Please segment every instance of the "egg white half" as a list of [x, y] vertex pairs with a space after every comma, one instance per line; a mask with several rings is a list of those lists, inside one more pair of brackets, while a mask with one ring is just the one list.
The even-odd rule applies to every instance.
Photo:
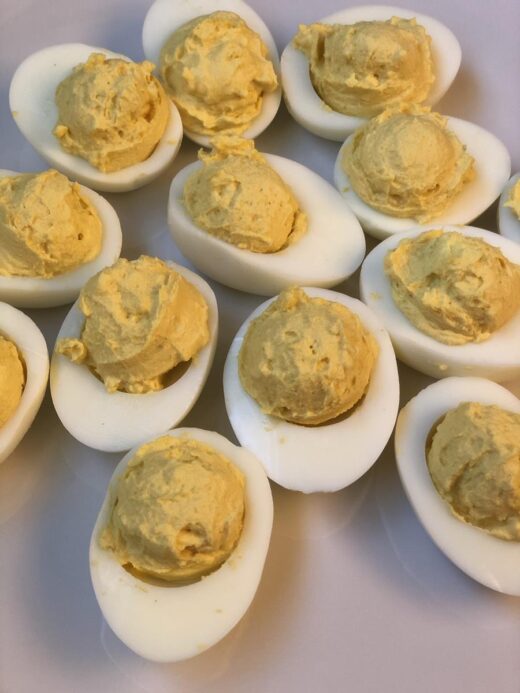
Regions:
[[19, 404], [12, 416], [0, 429], [0, 462], [4, 461], [14, 450], [29, 429], [39, 409], [45, 393], [49, 370], [49, 361], [47, 348], [45, 340], [39, 328], [29, 317], [19, 310], [6, 303], [0, 303], [0, 334], [14, 343], [22, 356], [26, 367], [26, 383]]
[[[461, 191], [448, 206], [443, 213], [423, 226], [454, 224], [468, 224], [486, 210], [500, 194], [506, 181], [510, 177], [511, 163], [509, 154], [503, 143], [491, 133], [477, 125], [457, 118], [448, 117], [447, 127], [454, 132], [463, 144], [467, 145], [467, 150], [475, 159], [474, 169], [475, 173], [474, 179], [464, 184]], [[367, 233], [378, 239], [383, 239], [393, 234], [416, 228], [421, 225], [417, 220], [410, 218], [400, 218], [379, 212], [363, 201], [355, 192], [347, 175], [341, 165], [345, 148], [354, 135], [351, 135], [343, 144], [336, 159], [334, 171], [334, 181], [337, 188], [343, 196]]]
[[502, 540], [460, 520], [452, 514], [449, 506], [437, 492], [431, 479], [426, 460], [426, 445], [429, 434], [440, 418], [463, 402], [473, 401], [488, 405], [496, 405], [509, 411], [520, 413], [520, 402], [511, 392], [493, 382], [479, 378], [459, 378], [453, 377], [433, 384], [424, 389], [401, 410], [397, 422], [395, 436], [395, 450], [399, 474], [409, 500], [422, 524], [440, 550], [459, 568], [474, 579], [492, 589], [520, 597], [520, 542]]
[[[159, 67], [161, 50], [171, 34], [188, 22], [198, 17], [218, 11], [226, 11], [233, 12], [241, 17], [254, 32], [258, 33], [268, 50], [268, 57], [271, 61], [280, 83], [280, 66], [278, 53], [274, 39], [267, 26], [254, 10], [241, 0], [156, 0], [149, 9], [144, 21], [142, 38], [144, 54], [149, 60]], [[267, 128], [277, 113], [281, 100], [282, 90], [280, 85], [275, 91], [263, 94], [261, 111], [242, 136], [253, 140]], [[185, 129], [184, 132], [188, 138], [202, 146], [209, 147], [210, 137]]]
[[194, 224], [183, 204], [183, 191], [186, 180], [203, 165], [199, 162], [188, 165], [177, 174], [171, 184], [168, 207], [168, 219], [171, 235], [184, 256], [205, 274], [227, 286], [254, 294], [271, 296], [292, 285], [334, 286], [349, 277], [362, 262], [365, 252], [365, 241], [361, 226], [343, 199], [330, 184], [308, 168], [294, 161], [274, 155], [265, 155], [268, 162], [291, 188], [302, 209], [308, 216], [308, 227], [306, 233], [288, 247], [275, 253], [256, 253], [233, 245], [213, 236]]
[[[166, 433], [174, 437], [186, 437], [208, 444], [225, 456], [243, 472], [246, 478], [244, 526], [238, 544], [230, 557], [219, 569], [195, 583], [183, 586], [164, 586], [142, 581], [125, 570], [110, 551], [100, 548], [97, 537], [109, 520], [110, 500], [108, 492], [98, 516], [92, 535], [90, 546], [90, 571], [95, 594], [104, 617], [115, 634], [130, 648], [142, 657], [159, 662], [171, 662], [186, 659], [201, 653], [221, 640], [241, 619], [251, 604], [260, 581], [269, 545], [273, 518], [273, 500], [268, 480], [261, 465], [251, 452], [234, 445], [218, 433], [192, 428], [180, 428]], [[109, 486], [114, 487], [136, 450], [127, 454], [116, 467]]]
[[[118, 391], [111, 393], [107, 392], [102, 382], [84, 365], [76, 365], [63, 355], [54, 352], [51, 361], [50, 386], [54, 405], [60, 419], [71, 435], [84, 444], [92, 448], [109, 452], [125, 451], [177, 424], [187, 415], [195, 403], [205, 383], [211, 367], [217, 342], [218, 322], [218, 310], [215, 296], [209, 285], [200, 277], [186, 268], [171, 262], [167, 263], [201, 292], [209, 307], [209, 343], [198, 353], [182, 376], [176, 381], [162, 390], [141, 394], [132, 394]], [[76, 302], [66, 317], [57, 337], [57, 341], [64, 338], [80, 338], [85, 319]]]
[[[352, 132], [367, 122], [367, 118], [346, 115], [333, 110], [323, 102], [313, 87], [310, 76], [308, 59], [302, 52], [294, 47], [291, 42], [284, 48], [281, 58], [282, 81], [287, 108], [297, 122], [312, 133], [330, 140], [342, 141]], [[348, 8], [317, 21], [328, 24], [351, 24], [362, 21], [386, 21], [395, 16], [406, 19], [415, 18], [418, 24], [423, 26], [432, 39], [431, 47], [435, 78], [430, 94], [423, 103], [427, 105], [432, 105], [439, 101], [451, 85], [459, 69], [461, 60], [461, 47], [453, 33], [444, 25], [434, 18], [401, 8], [373, 5]]]
[[58, 112], [55, 101], [55, 92], [59, 83], [69, 75], [77, 64], [86, 62], [92, 52], [101, 53], [108, 57], [130, 61], [127, 57], [102, 48], [76, 43], [51, 46], [32, 54], [21, 63], [12, 78], [9, 95], [10, 107], [14, 120], [22, 133], [39, 154], [53, 166], [71, 178], [100, 191], [119, 192], [133, 190], [145, 185], [160, 175], [176, 156], [182, 141], [182, 124], [176, 107], [170, 101], [170, 117], [163, 136], [150, 156], [144, 161], [114, 172], [103, 173], [81, 157], [66, 152], [52, 133], [58, 121]]
[[375, 463], [392, 433], [399, 406], [399, 382], [395, 356], [389, 337], [377, 316], [357, 299], [329, 290], [305, 287], [304, 291], [310, 296], [340, 303], [359, 316], [363, 324], [375, 338], [379, 347], [379, 354], [364, 398], [347, 417], [334, 423], [317, 426], [304, 426], [288, 422], [263, 413], [256, 401], [242, 388], [238, 371], [238, 356], [246, 333], [251, 321], [260, 315], [274, 299], [270, 299], [259, 306], [241, 326], [231, 345], [224, 367], [224, 393], [227, 412], [233, 429], [240, 443], [252, 451], [262, 463], [269, 478], [288, 489], [310, 493], [320, 491], [336, 491], [356, 481]]
[[[89, 278], [105, 267], [111, 265], [119, 258], [122, 244], [122, 233], [119, 219], [113, 207], [102, 197], [95, 192], [84, 186], [80, 186], [81, 192], [91, 202], [99, 216], [102, 226], [102, 235], [100, 252], [93, 260], [65, 273], [49, 278], [18, 276], [0, 276], [0, 299], [5, 301], [17, 307], [28, 308], [45, 308], [58, 306], [70, 303], [78, 297], [81, 288]], [[0, 178], [19, 175], [18, 172], [0, 169]]]
[[520, 220], [512, 209], [504, 206], [509, 198], [511, 190], [520, 178], [520, 172], [511, 177], [503, 191], [500, 197], [497, 215], [499, 232], [505, 237], [520, 244]]
[[[501, 382], [520, 376], [520, 310], [512, 319], [483, 342], [460, 345], [450, 345], [440, 342], [416, 328], [397, 307], [392, 299], [390, 282], [384, 272], [384, 260], [387, 253], [399, 245], [401, 240], [418, 236], [428, 229], [420, 228], [390, 237], [373, 249], [367, 256], [362, 266], [360, 277], [360, 294], [362, 299], [378, 316], [390, 334], [397, 356], [403, 362], [421, 372], [436, 378], [444, 378], [450, 376], [478, 376]], [[498, 247], [511, 262], [520, 264], [520, 246], [495, 233], [474, 227], [464, 226], [433, 225], [427, 228], [448, 231], [456, 231], [466, 236], [480, 238], [491, 245]]]

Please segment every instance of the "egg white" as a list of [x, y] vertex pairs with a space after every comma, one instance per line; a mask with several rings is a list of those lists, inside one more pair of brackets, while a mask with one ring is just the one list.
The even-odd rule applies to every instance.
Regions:
[[183, 132], [180, 116], [174, 104], [170, 102], [170, 117], [163, 136], [150, 156], [144, 161], [114, 172], [102, 172], [83, 158], [66, 152], [52, 133], [58, 121], [58, 112], [55, 101], [55, 92], [59, 83], [69, 75], [77, 64], [86, 62], [92, 52], [101, 53], [112, 59], [116, 58], [129, 61], [126, 56], [101, 48], [78, 43], [53, 45], [29, 56], [18, 67], [12, 79], [9, 94], [10, 108], [15, 122], [22, 133], [39, 154], [53, 166], [71, 178], [100, 191], [119, 192], [133, 190], [145, 185], [160, 175], [175, 157], [181, 144]]
[[0, 303], [0, 334], [14, 343], [21, 354], [26, 368], [26, 380], [24, 389], [18, 406], [9, 420], [0, 429], [0, 462], [4, 461], [14, 450], [29, 429], [39, 409], [44, 396], [47, 384], [49, 369], [49, 361], [47, 348], [45, 340], [39, 328], [29, 317], [19, 310], [6, 303]]
[[512, 209], [504, 206], [509, 198], [511, 190], [520, 178], [520, 173], [513, 175], [506, 185], [499, 199], [497, 216], [499, 232], [505, 237], [520, 244], [520, 220]]
[[[186, 371], [178, 380], [161, 390], [142, 394], [134, 394], [118, 391], [109, 394], [101, 381], [86, 366], [74, 364], [63, 355], [54, 352], [51, 361], [50, 386], [53, 403], [60, 419], [70, 434], [82, 443], [92, 448], [108, 452], [125, 451], [177, 424], [188, 414], [198, 398], [211, 368], [217, 342], [218, 322], [218, 310], [215, 296], [209, 285], [200, 277], [186, 268], [169, 261], [169, 266], [180, 274], [200, 292], [208, 304], [209, 342], [194, 358]], [[85, 319], [76, 302], [66, 317], [57, 337], [57, 341], [64, 338], [80, 338]]]
[[[367, 122], [367, 118], [346, 115], [333, 110], [323, 102], [312, 85], [307, 57], [292, 45], [292, 40], [284, 50], [281, 57], [282, 80], [284, 95], [288, 110], [297, 122], [312, 133], [330, 140], [342, 141], [353, 131]], [[461, 47], [453, 33], [444, 25], [434, 18], [401, 8], [373, 5], [348, 8], [317, 21], [328, 24], [351, 24], [362, 21], [386, 21], [395, 16], [406, 19], [415, 18], [418, 24], [423, 26], [432, 39], [431, 47], [435, 78], [430, 93], [423, 103], [427, 105], [432, 105], [439, 101], [451, 85], [459, 69], [461, 60]]]
[[[280, 66], [278, 53], [274, 39], [267, 26], [254, 10], [241, 0], [155, 0], [145, 18], [142, 35], [144, 55], [158, 67], [160, 60], [160, 54], [164, 45], [171, 35], [184, 24], [200, 16], [210, 14], [216, 11], [226, 11], [233, 12], [241, 17], [251, 29], [258, 33], [268, 50], [268, 58], [272, 63], [280, 84]], [[241, 136], [254, 139], [267, 128], [277, 113], [281, 100], [282, 90], [280, 85], [275, 91], [263, 94], [261, 111]], [[210, 138], [185, 128], [184, 133], [188, 138], [202, 146], [209, 147]]]
[[[102, 197], [87, 187], [80, 185], [81, 192], [92, 204], [99, 216], [102, 226], [102, 235], [100, 252], [93, 260], [65, 273], [49, 278], [18, 276], [0, 276], [0, 299], [7, 302], [16, 307], [29, 308], [45, 308], [58, 306], [70, 303], [78, 297], [81, 288], [89, 278], [105, 267], [111, 265], [119, 258], [122, 244], [122, 235], [120, 221], [114, 208]], [[18, 172], [0, 169], [0, 178], [19, 175]]]
[[[186, 437], [208, 444], [225, 456], [243, 472], [246, 478], [245, 491], [245, 512], [243, 529], [238, 543], [230, 557], [221, 567], [198, 582], [183, 586], [164, 586], [142, 581], [125, 570], [110, 551], [102, 549], [98, 542], [99, 533], [108, 522], [110, 511], [110, 500], [108, 492], [98, 516], [92, 535], [90, 546], [90, 571], [95, 594], [104, 617], [115, 634], [131, 649], [142, 657], [159, 662], [171, 662], [186, 659], [201, 653], [221, 640], [241, 619], [251, 604], [259, 584], [269, 545], [273, 519], [273, 500], [268, 480], [261, 465], [251, 452], [235, 445], [219, 434], [194, 428], [180, 428], [166, 433], [174, 437]], [[127, 454], [116, 467], [108, 488], [114, 487], [136, 450]]]
[[492, 589], [520, 597], [520, 542], [501, 540], [455, 517], [449, 506], [436, 491], [430, 476], [426, 460], [426, 443], [432, 429], [442, 416], [463, 402], [473, 401], [488, 405], [496, 405], [509, 411], [520, 413], [520, 402], [511, 392], [493, 382], [479, 378], [460, 378], [454, 377], [434, 383], [423, 390], [402, 409], [398, 417], [395, 434], [395, 451], [399, 473], [407, 496], [422, 524], [440, 550], [459, 568], [474, 579]]
[[258, 253], [243, 249], [213, 236], [193, 223], [183, 203], [184, 186], [190, 175], [203, 166], [200, 162], [189, 164], [175, 176], [171, 184], [168, 207], [168, 220], [172, 238], [183, 254], [199, 269], [210, 277], [229, 287], [255, 294], [271, 296], [292, 285], [334, 286], [349, 277], [360, 265], [365, 254], [365, 241], [361, 226], [343, 199], [330, 184], [308, 168], [294, 161], [274, 155], [265, 155], [268, 162], [291, 188], [302, 210], [308, 215], [308, 230], [295, 242], [275, 253]]
[[[520, 376], [520, 311], [500, 329], [493, 333], [489, 339], [479, 343], [469, 343], [462, 345], [450, 345], [440, 342], [416, 328], [397, 307], [392, 299], [390, 282], [384, 272], [384, 261], [386, 254], [406, 238], [418, 237], [428, 228], [417, 229], [392, 236], [375, 247], [367, 256], [362, 266], [360, 277], [360, 294], [362, 299], [378, 316], [389, 333], [399, 360], [417, 370], [435, 378], [444, 378], [450, 376], [478, 376], [501, 382]], [[520, 264], [520, 246], [495, 233], [474, 227], [466, 226], [430, 225], [429, 229], [438, 229], [446, 231], [456, 231], [466, 236], [480, 238], [491, 245], [498, 247], [511, 262]]]
[[264, 311], [274, 299], [262, 303], [241, 326], [231, 345], [224, 367], [224, 390], [226, 409], [233, 429], [240, 443], [252, 451], [262, 463], [269, 478], [287, 489], [310, 493], [320, 491], [336, 491], [356, 481], [375, 463], [388, 441], [393, 429], [399, 407], [399, 382], [395, 356], [389, 337], [377, 316], [358, 300], [330, 290], [304, 287], [307, 295], [340, 303], [359, 316], [363, 324], [375, 338], [379, 347], [379, 354], [364, 398], [347, 417], [334, 423], [317, 426], [304, 426], [288, 422], [264, 413], [254, 399], [243, 389], [238, 373], [238, 356], [249, 324]]
[[477, 125], [457, 118], [448, 117], [447, 127], [454, 132], [463, 144], [467, 145], [467, 150], [475, 159], [474, 169], [475, 173], [474, 179], [464, 184], [461, 191], [448, 206], [442, 214], [422, 226], [416, 219], [395, 217], [378, 211], [368, 205], [355, 193], [350, 181], [341, 164], [345, 148], [354, 135], [350, 136], [341, 147], [335, 162], [334, 181], [337, 188], [343, 196], [367, 233], [378, 239], [383, 239], [393, 234], [424, 226], [454, 224], [468, 224], [486, 210], [499, 195], [510, 174], [511, 162], [509, 154], [503, 143], [491, 133]]

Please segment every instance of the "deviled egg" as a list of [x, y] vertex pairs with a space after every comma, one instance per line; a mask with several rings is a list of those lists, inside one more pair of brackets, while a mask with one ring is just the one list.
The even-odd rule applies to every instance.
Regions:
[[273, 518], [273, 504], [270, 486], [262, 467], [252, 453], [231, 443], [219, 434], [194, 428], [179, 428], [130, 451], [116, 467], [93, 531], [90, 547], [90, 571], [95, 594], [104, 617], [114, 632], [128, 647], [141, 656], [155, 661], [170, 662], [186, 659], [201, 653], [218, 642], [237, 624], [249, 607], [259, 584], [269, 544]]
[[4, 302], [0, 305], [0, 463], [9, 456], [20, 442], [30, 427], [39, 409], [45, 393], [49, 370], [49, 360], [45, 339], [36, 324], [22, 312]]
[[[499, 538], [470, 523], [469, 517], [482, 515], [482, 522], [490, 529], [496, 525], [495, 514], [505, 517], [501, 504], [508, 503], [509, 484], [518, 476], [518, 459], [514, 459], [514, 449], [509, 444], [510, 467], [502, 472], [487, 466], [494, 458], [495, 446], [500, 443], [500, 432], [495, 434], [481, 411], [492, 405], [495, 412], [497, 407], [517, 417], [520, 413], [520, 402], [511, 392], [493, 382], [478, 378], [459, 378], [453, 377], [434, 383], [422, 391], [403, 408], [398, 417], [395, 435], [395, 451], [399, 473], [407, 495], [423, 526], [437, 545], [453, 563], [474, 579], [491, 588], [511, 595], [520, 596], [520, 543]], [[446, 461], [446, 476], [458, 466], [460, 485], [450, 484], [453, 493], [462, 494], [455, 509], [437, 492], [430, 470], [436, 473], [431, 455], [443, 422], [447, 425], [447, 414], [462, 409], [476, 409], [475, 422], [483, 424], [480, 434], [473, 424], [470, 435], [463, 429], [451, 428], [441, 454], [455, 456], [450, 462]], [[481, 450], [465, 466], [461, 446], [467, 444], [470, 448], [474, 445]], [[479, 440], [491, 435], [490, 445], [481, 446]], [[513, 511], [506, 516], [513, 522]], [[470, 511], [466, 522], [461, 519]]]
[[[381, 243], [369, 253], [362, 266], [360, 277], [360, 294], [362, 299], [378, 316], [388, 331], [399, 359], [419, 371], [436, 378], [458, 375], [477, 375], [501, 382], [518, 377], [520, 373], [520, 246], [497, 234], [474, 227], [444, 226], [421, 228], [392, 236]], [[392, 292], [392, 286], [403, 298], [405, 313], [396, 305]], [[390, 256], [400, 247], [402, 257], [396, 260], [397, 270], [390, 266]], [[478, 239], [478, 243], [464, 244], [464, 238]]]
[[143, 28], [143, 46], [146, 57], [156, 65], [166, 90], [177, 105], [181, 114], [185, 134], [199, 145], [208, 146], [210, 137], [220, 133], [240, 134], [248, 138], [255, 138], [268, 127], [276, 114], [281, 100], [281, 88], [279, 84], [279, 60], [275, 42], [268, 28], [258, 15], [243, 0], [156, 0], [147, 13]]
[[97, 190], [119, 192], [136, 189], [148, 183], [162, 173], [176, 156], [182, 140], [182, 124], [176, 107], [167, 98], [161, 86], [150, 73], [154, 67], [148, 63], [136, 64], [124, 56], [105, 49], [77, 43], [52, 46], [38, 51], [24, 60], [14, 74], [9, 91], [10, 108], [17, 126], [32, 145], [50, 164], [70, 177]]
[[126, 450], [175, 425], [185, 417], [199, 396], [211, 367], [217, 339], [218, 314], [215, 296], [207, 283], [194, 273], [181, 266], [155, 258], [143, 256], [135, 261], [121, 260], [91, 278], [83, 288], [79, 299], [68, 314], [59, 332], [51, 365], [51, 393], [57, 413], [65, 427], [77, 440], [93, 448], [110, 452]]
[[76, 183], [70, 183], [63, 174], [50, 170], [35, 174], [22, 174], [7, 170], [0, 170], [0, 242], [4, 249], [0, 259], [0, 299], [18, 307], [37, 308], [58, 306], [74, 301], [83, 285], [92, 275], [116, 261], [120, 254], [122, 242], [121, 226], [116, 212], [106, 200], [95, 192]]
[[234, 431], [241, 444], [253, 451], [262, 463], [270, 479], [289, 489], [309, 493], [319, 491], [336, 491], [352, 483], [368, 470], [380, 455], [392, 432], [399, 406], [399, 385], [396, 361], [390, 340], [379, 320], [363, 303], [343, 294], [319, 288], [293, 288], [259, 306], [240, 328], [229, 350], [224, 369], [224, 392], [227, 412]]
[[498, 205], [498, 225], [499, 231], [502, 235], [511, 240], [520, 243], [520, 172], [511, 177], [501, 195]]
[[352, 274], [361, 263], [365, 252], [365, 241], [361, 227], [345, 202], [333, 187], [315, 173], [298, 163], [278, 156], [261, 154], [255, 150], [253, 141], [235, 137], [221, 136], [213, 139], [213, 152], [199, 152], [200, 161], [187, 166], [176, 175], [171, 184], [168, 208], [168, 221], [172, 237], [184, 256], [208, 276], [232, 288], [262, 295], [273, 295], [293, 284], [310, 284], [323, 287], [336, 285]]
[[511, 160], [505, 146], [493, 135], [477, 125], [457, 118], [445, 117], [417, 105], [389, 110], [374, 118], [348, 138], [341, 147], [335, 163], [334, 182], [367, 233], [381, 239], [393, 234], [411, 229], [435, 219], [438, 224], [467, 224], [487, 209], [498, 196], [510, 175]]
[[439, 101], [453, 82], [461, 63], [461, 48], [456, 38], [449, 29], [436, 19], [402, 8], [369, 5], [347, 8], [306, 27], [302, 25], [298, 33], [283, 51], [281, 58], [282, 81], [288, 109], [297, 122], [316, 135], [341, 142], [369, 118], [397, 103], [420, 103], [432, 105]]

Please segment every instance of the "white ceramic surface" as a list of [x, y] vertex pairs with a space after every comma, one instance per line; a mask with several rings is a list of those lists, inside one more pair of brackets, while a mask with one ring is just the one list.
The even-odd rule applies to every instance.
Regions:
[[[334, 494], [297, 494], [273, 485], [275, 509], [272, 540], [259, 590], [247, 615], [221, 643], [191, 661], [175, 665], [156, 665], [140, 659], [117, 640], [101, 617], [90, 582], [88, 560], [90, 536], [108, 481], [121, 455], [95, 452], [76, 442], [61, 425], [47, 396], [32, 427], [16, 450], [0, 467], [0, 692], [5, 693], [201, 693], [316, 693], [418, 693], [519, 693], [520, 599], [503, 596], [474, 582], [445, 558], [422, 528], [402, 489], [390, 444], [372, 470], [353, 485]], [[483, 0], [477, 4], [459, 0], [403, 0], [397, 3], [436, 17], [451, 28], [462, 44], [462, 66], [454, 84], [437, 107], [443, 112], [472, 121], [492, 131], [509, 147], [514, 171], [520, 171], [520, 139], [517, 134], [520, 93], [513, 85], [520, 57], [518, 0]], [[0, 0], [0, 167], [26, 171], [44, 169], [45, 163], [20, 134], [10, 114], [7, 98], [10, 79], [17, 65], [30, 53], [51, 44], [75, 41], [104, 46], [135, 59], [142, 59], [141, 28], [150, 0], [54, 0], [50, 2]], [[179, 169], [195, 160], [197, 147], [185, 141], [174, 163], [152, 184], [131, 193], [106, 195], [120, 217], [124, 235], [123, 256], [134, 258], [145, 251], [183, 262], [167, 231], [166, 207], [171, 179]], [[225, 412], [221, 382], [224, 357], [241, 322], [263, 299], [213, 284], [219, 305], [220, 329], [215, 361], [204, 391], [183, 425], [215, 430], [234, 440]], [[304, 132], [282, 107], [273, 123], [258, 140], [259, 149], [299, 161], [330, 181], [338, 145]], [[272, 30], [279, 49], [287, 44], [300, 22], [309, 23], [343, 8], [344, 0], [296, 1], [248, 0]], [[63, 308], [28, 311], [52, 345], [67, 310]], [[402, 405], [432, 380], [400, 365]], [[495, 230], [495, 205], [475, 225]], [[352, 278], [338, 288], [357, 296], [357, 277]], [[508, 383], [508, 387], [520, 395], [520, 383]]]

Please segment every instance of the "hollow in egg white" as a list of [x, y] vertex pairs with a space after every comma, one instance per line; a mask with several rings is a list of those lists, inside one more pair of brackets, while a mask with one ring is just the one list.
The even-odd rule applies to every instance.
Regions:
[[47, 348], [45, 340], [37, 325], [26, 315], [17, 309], [6, 303], [0, 303], [0, 334], [15, 345], [21, 357], [25, 372], [25, 382], [21, 398], [12, 415], [0, 429], [0, 462], [4, 461], [13, 451], [20, 442], [30, 427], [39, 409], [45, 393], [49, 370], [49, 361]]
[[307, 218], [308, 226], [304, 234], [277, 252], [261, 253], [243, 249], [214, 236], [194, 224], [183, 203], [183, 191], [187, 179], [203, 165], [199, 162], [189, 164], [174, 177], [170, 190], [168, 206], [168, 221], [172, 238], [183, 254], [199, 269], [210, 277], [231, 288], [266, 296], [271, 296], [292, 285], [334, 286], [352, 275], [360, 264], [365, 254], [365, 239], [360, 225], [342, 198], [330, 184], [315, 173], [297, 162], [275, 155], [264, 155], [268, 163], [290, 187]]
[[[285, 100], [289, 111], [297, 122], [312, 133], [331, 140], [342, 141], [352, 132], [367, 122], [366, 118], [348, 115], [334, 111], [324, 103], [315, 90], [310, 77], [309, 62], [306, 56], [290, 42], [284, 50], [281, 57], [282, 80]], [[423, 103], [427, 105], [433, 105], [439, 101], [451, 85], [457, 74], [461, 60], [461, 47], [453, 33], [444, 25], [434, 18], [402, 8], [374, 5], [347, 8], [317, 21], [327, 24], [353, 24], [358, 22], [379, 21], [386, 21], [394, 17], [413, 19], [426, 30], [432, 40], [431, 50], [435, 80], [429, 94]]]
[[[228, 559], [217, 570], [194, 583], [176, 586], [161, 582], [144, 581], [125, 570], [110, 551], [100, 548], [99, 533], [109, 523], [110, 497], [108, 492], [100, 511], [92, 535], [90, 546], [90, 572], [95, 594], [104, 617], [113, 631], [128, 647], [141, 656], [159, 662], [170, 662], [183, 660], [201, 653], [221, 640], [241, 619], [251, 604], [260, 581], [269, 545], [273, 518], [273, 503], [269, 483], [261, 465], [252, 453], [233, 444], [219, 434], [194, 428], [181, 428], [165, 433], [179, 438], [186, 437], [208, 445], [229, 459], [245, 475], [245, 506], [244, 523], [238, 543]], [[136, 450], [131, 450], [116, 467], [108, 488], [112, 489]]]
[[252, 451], [263, 464], [269, 478], [288, 489], [310, 493], [320, 491], [336, 491], [356, 481], [376, 462], [392, 433], [399, 405], [399, 382], [395, 356], [389, 337], [377, 316], [358, 300], [333, 291], [317, 288], [303, 288], [306, 295], [339, 303], [357, 315], [366, 329], [371, 333], [378, 345], [379, 351], [364, 397], [344, 416], [331, 422], [316, 426], [299, 425], [265, 414], [257, 403], [243, 388], [239, 377], [238, 357], [246, 333], [252, 321], [265, 311], [274, 299], [269, 300], [260, 305], [241, 326], [230, 347], [224, 369], [224, 392], [227, 412], [234, 431], [240, 443]]
[[162, 173], [176, 156], [182, 141], [182, 126], [179, 114], [173, 103], [169, 103], [169, 118], [165, 131], [150, 156], [143, 161], [112, 172], [103, 172], [84, 159], [63, 149], [53, 132], [58, 120], [58, 111], [55, 100], [56, 89], [78, 64], [85, 63], [92, 53], [101, 53], [109, 58], [130, 61], [127, 57], [108, 50], [79, 43], [53, 45], [29, 56], [18, 67], [12, 79], [9, 94], [10, 107], [15, 122], [22, 133], [39, 154], [53, 166], [71, 178], [100, 191], [119, 192], [133, 190], [145, 185]]
[[[186, 23], [198, 17], [218, 11], [233, 12], [243, 19], [251, 30], [258, 34], [267, 48], [269, 59], [272, 63], [279, 82], [280, 67], [278, 53], [275, 42], [267, 26], [254, 10], [241, 0], [180, 0], [155, 0], [145, 18], [142, 35], [144, 55], [155, 65], [159, 65], [161, 51], [170, 36]], [[281, 100], [281, 85], [274, 91], [263, 93], [260, 113], [251, 123], [242, 136], [253, 140], [267, 128], [277, 113]], [[189, 139], [205, 147], [209, 146], [209, 136], [195, 132], [185, 127], [184, 132]]]
[[[209, 285], [199, 276], [186, 268], [169, 261], [169, 266], [183, 277], [199, 291], [208, 306], [209, 341], [187, 366], [178, 379], [160, 390], [138, 394], [119, 391], [107, 392], [103, 382], [96, 377], [86, 365], [77, 365], [55, 351], [51, 361], [50, 387], [54, 406], [65, 428], [80, 442], [95, 449], [112, 452], [125, 451], [177, 424], [186, 416], [195, 403], [205, 383], [212, 364], [217, 341], [218, 323], [218, 310], [215, 296]], [[67, 315], [55, 341], [68, 338], [79, 339], [86, 319], [76, 303]], [[179, 369], [185, 367], [180, 363]]]
[[496, 405], [508, 411], [520, 413], [520, 402], [512, 393], [496, 383], [480, 378], [451, 377], [433, 384], [424, 389], [401, 410], [397, 422], [395, 436], [395, 451], [399, 474], [408, 498], [422, 524], [440, 550], [459, 568], [474, 579], [492, 589], [520, 597], [520, 543], [499, 539], [455, 517], [447, 503], [439, 495], [432, 482], [426, 460], [426, 448], [433, 428], [445, 414], [463, 402], [477, 402], [487, 405]]
[[[64, 273], [49, 278], [22, 276], [8, 276], [0, 275], [0, 299], [20, 308], [47, 308], [62, 305], [73, 302], [78, 296], [81, 288], [89, 278], [105, 267], [114, 263], [120, 255], [122, 243], [122, 235], [120, 221], [114, 208], [100, 195], [84, 186], [80, 185], [80, 191], [93, 206], [99, 217], [102, 226], [101, 247], [97, 256], [92, 260]], [[18, 172], [1, 169], [0, 178], [19, 175]]]
[[[468, 153], [474, 158], [474, 178], [468, 181], [440, 215], [428, 222], [428, 226], [435, 223], [441, 226], [449, 224], [468, 224], [486, 210], [499, 195], [510, 174], [511, 162], [509, 154], [503, 143], [494, 135], [478, 125], [457, 118], [447, 117], [447, 126], [467, 148]], [[378, 239], [383, 239], [393, 234], [410, 230], [422, 225], [415, 219], [396, 217], [376, 210], [370, 206], [356, 194], [342, 164], [345, 150], [355, 135], [351, 135], [343, 144], [336, 159], [334, 169], [334, 180], [336, 187], [343, 196], [367, 233]]]
[[362, 266], [360, 277], [360, 294], [362, 299], [378, 316], [390, 334], [398, 359], [421, 372], [436, 378], [444, 378], [450, 376], [479, 376], [501, 382], [518, 377], [520, 373], [520, 311], [485, 341], [455, 345], [445, 344], [415, 327], [398, 308], [392, 299], [391, 284], [384, 271], [385, 256], [404, 239], [417, 237], [429, 229], [437, 229], [448, 232], [452, 231], [474, 238], [479, 238], [500, 249], [509, 261], [520, 265], [520, 247], [497, 234], [479, 228], [467, 226], [432, 225], [391, 236], [374, 248], [367, 256]]

